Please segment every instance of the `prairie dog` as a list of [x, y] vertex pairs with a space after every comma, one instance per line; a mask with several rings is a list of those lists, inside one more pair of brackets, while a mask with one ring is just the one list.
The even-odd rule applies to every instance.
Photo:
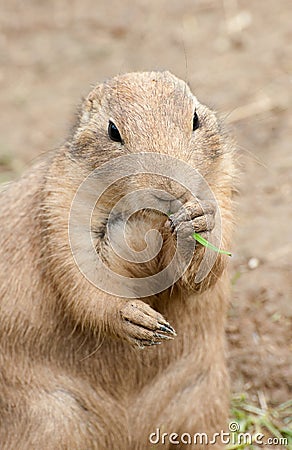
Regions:
[[[192, 247], [191, 259], [178, 279], [166, 278], [166, 285], [155, 284], [153, 291], [139, 291], [143, 278], [150, 277], [143, 287], [151, 285], [152, 276], [167, 268], [174, 256], [178, 241], [187, 243], [180, 256], [194, 243], [192, 232], [204, 233], [210, 241], [220, 218], [223, 249], [230, 247], [232, 226], [233, 150], [215, 113], [199, 102], [185, 83], [168, 72], [145, 72], [120, 75], [96, 86], [82, 103], [74, 130], [65, 145], [36, 164], [19, 180], [2, 192], [0, 200], [1, 219], [0, 300], [1, 360], [0, 449], [38, 450], [43, 449], [108, 449], [189, 448], [185, 442], [172, 444], [170, 433], [206, 433], [211, 437], [225, 427], [228, 409], [228, 377], [226, 372], [224, 350], [224, 323], [230, 285], [225, 270], [228, 257], [218, 254], [205, 277], [198, 281], [196, 276], [207, 249], [198, 243]], [[215, 198], [215, 203], [204, 197], [205, 189], [198, 183], [195, 197], [177, 180], [158, 175], [163, 165], [166, 171], [174, 168], [166, 162], [174, 158], [200, 174]], [[132, 295], [117, 295], [115, 278], [108, 280], [108, 292], [89, 279], [96, 271], [95, 260], [97, 256], [113, 273], [137, 283]], [[110, 185], [113, 166], [118, 174], [121, 166], [114, 163], [125, 158], [148, 153], [154, 155], [151, 170], [120, 178]], [[137, 256], [150, 249], [155, 237], [145, 238], [150, 229], [161, 236], [159, 252], [152, 258], [136, 262], [119, 254], [114, 249], [124, 240]], [[146, 189], [155, 192], [144, 206], [131, 214], [125, 227], [123, 216], [128, 207], [135, 207], [137, 197], [142, 205]], [[70, 240], [70, 220], [73, 204], [75, 209], [73, 228], [77, 242], [75, 255]], [[111, 210], [128, 194], [128, 199], [111, 217]], [[156, 443], [157, 435], [148, 437], [158, 430], [169, 435]], [[88, 232], [92, 237], [93, 252], [86, 249]], [[92, 208], [92, 201], [103, 186], [107, 187]], [[107, 164], [113, 164], [108, 171], [95, 172]], [[90, 225], [83, 217], [92, 209]], [[171, 274], [176, 274], [180, 269], [179, 261]], [[81, 184], [91, 176], [88, 188]], [[76, 207], [76, 192], [82, 193]], [[79, 260], [89, 272], [80, 269]]]

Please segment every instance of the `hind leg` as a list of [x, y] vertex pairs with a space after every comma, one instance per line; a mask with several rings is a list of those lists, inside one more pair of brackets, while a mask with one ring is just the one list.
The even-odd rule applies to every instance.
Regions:
[[19, 449], [24, 450], [56, 449], [61, 450], [106, 450], [111, 449], [124, 450], [130, 448], [129, 444], [125, 409], [109, 396], [99, 389], [88, 392], [88, 386], [74, 380], [63, 383], [56, 382], [54, 386], [48, 386], [44, 389], [30, 387], [29, 391], [18, 394], [16, 402], [12, 406], [12, 401], [8, 398], [6, 402], [6, 407], [0, 409], [0, 444], [1, 450]]
[[[185, 372], [181, 361], [169, 372], [162, 375], [151, 386], [147, 386], [140, 394], [131, 413], [132, 432], [134, 436], [133, 440], [134, 444], [132, 448], [136, 450], [155, 449], [180, 449], [194, 448], [193, 437], [195, 433], [205, 433], [210, 441], [214, 434], [226, 429], [229, 396], [228, 391], [228, 379], [223, 366], [217, 367], [213, 366], [207, 370], [198, 371], [198, 365], [194, 366], [194, 374], [190, 374], [190, 361], [185, 362], [189, 372]], [[203, 441], [201, 446], [199, 436], [197, 440], [196, 448], [202, 450], [208, 448], [217, 450], [224, 447], [217, 438], [217, 443], [208, 445], [203, 435]], [[192, 443], [189, 443], [189, 434], [192, 438]], [[176, 437], [171, 433], [177, 433]]]

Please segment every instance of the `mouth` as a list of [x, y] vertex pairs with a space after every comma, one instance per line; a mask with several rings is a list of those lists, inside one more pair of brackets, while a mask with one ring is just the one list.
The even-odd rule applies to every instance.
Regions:
[[181, 194], [180, 196], [176, 196], [167, 192], [163, 191], [161, 191], [152, 194], [157, 204], [155, 209], [159, 210], [159, 212], [168, 217], [169, 215], [174, 214], [179, 211], [179, 209], [183, 207], [187, 200], [186, 197], [186, 193]]
[[186, 195], [188, 191], [186, 190], [182, 193], [179, 194], [181, 195], [176, 195], [166, 191], [158, 189], [155, 189], [153, 195], [156, 199], [163, 201], [182, 201], [182, 200], [186, 201]]

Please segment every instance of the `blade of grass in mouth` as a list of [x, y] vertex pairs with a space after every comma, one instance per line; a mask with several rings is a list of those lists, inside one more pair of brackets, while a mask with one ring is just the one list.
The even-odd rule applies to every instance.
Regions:
[[195, 240], [205, 247], [210, 249], [221, 254], [226, 254], [224, 255], [232, 256], [232, 254], [230, 252], [220, 249], [212, 244], [205, 239], [199, 234], [195, 232], [192, 236]]
[[[228, 251], [221, 249], [220, 249], [211, 243], [209, 242], [198, 233], [194, 232], [192, 235], [193, 238], [202, 245], [218, 253], [227, 255], [231, 257], [232, 255], [232, 253]], [[170, 211], [165, 214], [169, 217], [172, 213], [171, 211]]]

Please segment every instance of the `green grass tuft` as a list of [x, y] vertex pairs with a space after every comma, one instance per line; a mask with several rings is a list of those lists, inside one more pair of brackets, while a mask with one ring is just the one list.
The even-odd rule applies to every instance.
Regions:
[[[248, 402], [245, 393], [234, 397], [232, 401], [230, 422], [236, 421], [240, 427], [239, 432], [234, 432], [232, 442], [241, 442], [239, 433], [249, 433], [252, 437], [257, 433], [264, 434], [263, 442], [267, 442], [268, 438], [278, 439], [279, 444], [261, 445], [254, 443], [250, 444], [233, 444], [226, 447], [227, 450], [235, 450], [239, 449], [258, 450], [265, 448], [283, 449], [292, 450], [292, 400], [284, 403], [276, 407], [256, 406]], [[286, 443], [283, 442], [285, 438]]]

